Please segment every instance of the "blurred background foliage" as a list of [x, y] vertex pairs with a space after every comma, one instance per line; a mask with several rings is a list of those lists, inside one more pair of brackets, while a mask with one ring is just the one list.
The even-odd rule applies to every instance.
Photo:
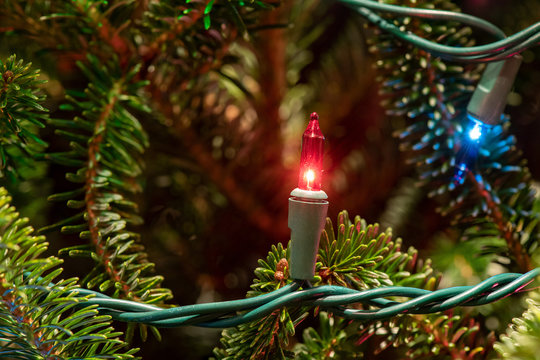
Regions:
[[[301, 135], [311, 112], [318, 111], [322, 130], [326, 137], [325, 176], [323, 186], [331, 201], [328, 217], [335, 218], [341, 209], [360, 215], [369, 223], [379, 222], [394, 229], [394, 236], [403, 237], [405, 245], [416, 247], [423, 258], [432, 258], [435, 269], [443, 272], [442, 285], [471, 284], [500, 270], [489, 258], [476, 256], [482, 243], [461, 243], [449, 220], [434, 211], [438, 205], [414, 185], [412, 167], [405, 164], [393, 132], [405, 125], [398, 119], [385, 117], [375, 79], [374, 56], [367, 51], [365, 23], [357, 14], [334, 2], [318, 0], [288, 1], [248, 26], [248, 35], [238, 39], [221, 58], [222, 66], [205, 74], [199, 81], [188, 81], [187, 74], [178, 74], [167, 84], [165, 75], [159, 73], [162, 85], [178, 99], [179, 109], [168, 109], [167, 119], [145, 114], [138, 116], [149, 136], [149, 148], [144, 154], [146, 166], [142, 176], [143, 190], [136, 198], [144, 224], [137, 227], [151, 260], [156, 263], [156, 272], [164, 276], [163, 286], [172, 290], [175, 303], [182, 304], [238, 298], [245, 295], [258, 259], [264, 257], [272, 244], [288, 242], [287, 213], [288, 194], [296, 185]], [[15, 53], [41, 69], [51, 118], [59, 117], [59, 105], [64, 102], [65, 88], [81, 89], [87, 86], [73, 60], [81, 57], [76, 52], [55, 54], [55, 43], [44, 51], [38, 32], [29, 35], [36, 40], [21, 43], [17, 33], [8, 29], [0, 36], [0, 57]], [[512, 120], [511, 132], [515, 134], [535, 180], [540, 179], [540, 63], [540, 49], [525, 51], [523, 64], [507, 108]], [[19, 181], [5, 182], [21, 214], [31, 218], [34, 227], [39, 228], [70, 216], [70, 210], [62, 204], [46, 202], [47, 196], [68, 187], [62, 166], [39, 162], [26, 169], [21, 169]], [[540, 0], [461, 0], [456, 2], [464, 11], [492, 21], [511, 34], [539, 20]], [[183, 354], [186, 360], [208, 356], [217, 342], [219, 331], [191, 329], [168, 329], [162, 342], [150, 338], [140, 353], [146, 358]], [[506, 303], [486, 306], [472, 311], [479, 313], [488, 329], [503, 328], [522, 308], [505, 312], [508, 322], [493, 316], [494, 312], [513, 307]], [[65, 257], [66, 276], [76, 276], [92, 269], [93, 262]], [[50, 252], [81, 243], [77, 236], [50, 233]], [[47, 126], [40, 133], [52, 152], [67, 148], [67, 144]], [[117, 13], [119, 23], [126, 15]]]

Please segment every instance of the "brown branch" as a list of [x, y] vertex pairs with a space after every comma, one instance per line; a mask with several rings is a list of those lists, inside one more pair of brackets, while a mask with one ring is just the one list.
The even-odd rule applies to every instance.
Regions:
[[502, 212], [499, 206], [495, 202], [492, 197], [490, 191], [488, 191], [482, 183], [478, 182], [475, 176], [470, 171], [467, 176], [473, 184], [479, 196], [481, 196], [486, 202], [488, 209], [488, 215], [496, 226], [502, 237], [504, 238], [511, 253], [514, 257], [521, 272], [527, 272], [533, 269], [530, 257], [519, 241], [517, 234], [511, 222], [505, 220]]
[[[259, 69], [259, 85], [262, 90], [262, 95], [255, 104], [255, 109], [261, 122], [261, 126], [257, 133], [253, 142], [255, 144], [259, 143], [258, 139], [264, 139], [264, 144], [269, 146], [264, 146], [264, 157], [271, 163], [280, 162], [283, 148], [281, 133], [282, 119], [279, 111], [287, 87], [286, 80], [286, 60], [287, 30], [282, 28], [277, 28], [260, 32], [258, 37], [255, 42], [255, 53], [258, 59]], [[282, 6], [267, 13], [261, 22], [261, 26], [282, 23], [286, 14], [288, 14], [291, 2], [285, 2]]]
[[124, 280], [120, 274], [120, 270], [116, 269], [113, 262], [109, 260], [109, 255], [104, 245], [100, 232], [98, 218], [101, 210], [96, 210], [95, 207], [99, 194], [95, 186], [95, 179], [98, 175], [99, 165], [98, 155], [100, 147], [103, 142], [109, 116], [118, 100], [119, 95], [118, 84], [113, 88], [114, 96], [111, 97], [106, 105], [101, 112], [99, 117], [94, 126], [94, 135], [88, 145], [88, 153], [87, 168], [85, 176], [85, 198], [87, 217], [90, 234], [91, 242], [94, 246], [97, 254], [101, 260], [105, 271], [111, 280], [120, 284], [125, 297], [134, 300], [141, 300], [130, 291], [130, 287]]
[[174, 40], [181, 34], [196, 24], [203, 17], [205, 9], [210, 0], [204, 0], [204, 2], [197, 3], [193, 5], [199, 5], [198, 8], [194, 8], [188, 9], [187, 7], [178, 10], [191, 10], [189, 14], [174, 22], [169, 30], [170, 31], [164, 31], [148, 46], [143, 46], [139, 47], [139, 54], [143, 60], [147, 67], [155, 61], [162, 53], [162, 49], [165, 44]]
[[174, 136], [178, 137], [189, 153], [189, 154], [197, 163], [207, 177], [224, 193], [234, 206], [245, 214], [248, 221], [263, 231], [276, 236], [283, 236], [275, 225], [274, 216], [266, 211], [265, 207], [260, 205], [253, 193], [238, 183], [232, 170], [227, 168], [213, 158], [210, 151], [200, 139], [200, 135], [195, 132], [191, 127], [185, 126], [179, 121], [173, 121], [177, 116], [172, 112], [173, 105], [169, 102], [166, 94], [161, 93], [159, 89], [155, 88], [152, 83], [148, 89], [152, 95], [153, 104], [170, 122], [174, 124]]
[[42, 330], [36, 330], [40, 328], [40, 323], [34, 319], [24, 310], [26, 306], [16, 303], [16, 293], [16, 289], [8, 284], [4, 276], [0, 276], [0, 298], [3, 303], [12, 316], [19, 324], [31, 331], [25, 331], [26, 335], [32, 338], [27, 340], [34, 346], [45, 360], [61, 360], [60, 354], [57, 349], [51, 352], [51, 348], [55, 345], [53, 343], [49, 342], [45, 344], [41, 342], [43, 334]]
[[[200, 135], [189, 126], [184, 125], [181, 121], [174, 121], [179, 117], [173, 110], [174, 105], [170, 101], [169, 89], [160, 87], [159, 83], [154, 77], [154, 73], [147, 73], [147, 80], [151, 80], [147, 90], [152, 94], [151, 98], [155, 107], [165, 116], [174, 127], [174, 136], [178, 137], [189, 153], [210, 180], [223, 192], [235, 207], [245, 214], [248, 221], [261, 230], [278, 238], [286, 236], [275, 224], [275, 216], [267, 211], [260, 203], [257, 196], [243, 185], [239, 184], [234, 172], [234, 167], [228, 167], [215, 160], [210, 151], [200, 139]], [[227, 55], [229, 47], [237, 38], [238, 32], [232, 29], [231, 33], [223, 39], [221, 46], [213, 51], [212, 56], [208, 56], [208, 61], [197, 62], [195, 67], [191, 68], [188, 79], [196, 78], [221, 67], [223, 58]], [[176, 36], [176, 32], [164, 34], [164, 38], [158, 41], [170, 41], [172, 34]], [[272, 132], [276, 134], [280, 134], [280, 127], [271, 124]], [[267, 145], [270, 141], [263, 132], [264, 142]], [[189, 24], [193, 24], [198, 19], [195, 13], [195, 18], [190, 20]], [[279, 106], [274, 106], [272, 111], [277, 111]], [[151, 63], [145, 62], [145, 66]]]
[[[488, 217], [493, 221], [502, 237], [504, 238], [510, 251], [514, 257], [519, 267], [520, 271], [525, 272], [532, 270], [532, 266], [530, 257], [522, 246], [514, 231], [512, 224], [505, 219], [503, 213], [491, 195], [490, 191], [487, 190], [484, 185], [478, 182], [471, 172], [468, 172], [468, 177], [472, 182], [477, 194], [485, 200], [488, 207]], [[428, 60], [427, 73], [428, 71], [428, 81], [432, 93], [436, 95], [437, 101], [437, 106], [441, 112], [446, 130], [449, 134], [452, 129], [449, 125], [452, 117], [444, 104], [444, 98], [442, 93], [438, 89], [436, 82], [436, 75], [430, 61], [432, 55], [424, 53]]]

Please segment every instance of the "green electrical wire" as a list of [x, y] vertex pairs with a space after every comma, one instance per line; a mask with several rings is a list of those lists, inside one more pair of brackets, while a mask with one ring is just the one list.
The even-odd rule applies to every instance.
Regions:
[[[455, 12], [426, 9], [420, 9], [384, 4], [368, 0], [339, 0], [349, 6], [383, 30], [389, 32], [398, 38], [444, 59], [453, 61], [474, 62], [486, 62], [503, 60], [540, 43], [540, 22], [506, 38], [503, 32], [496, 26], [482, 19], [472, 16]], [[409, 32], [405, 32], [395, 25], [382, 18], [370, 9], [382, 11], [409, 16], [423, 17], [432, 20], [453, 20], [476, 27], [488, 32], [500, 40], [484, 45], [468, 47], [462, 47], [443, 45], [427, 40]]]
[[402, 6], [386, 4], [371, 0], [340, 0], [341, 2], [355, 7], [359, 6], [382, 12], [421, 18], [429, 20], [442, 21], [442, 20], [459, 22], [482, 30], [498, 39], [502, 39], [506, 38], [505, 33], [498, 27], [490, 22], [478, 17], [466, 14], [443, 10], [432, 9], [414, 8]]
[[[191, 305], [168, 309], [163, 309], [152, 306], [152, 309], [144, 310], [139, 306], [140, 304], [135, 302], [110, 298], [105, 299], [101, 298], [94, 298], [89, 300], [87, 304], [97, 304], [103, 307], [114, 310], [133, 311], [133, 313], [125, 312], [115, 318], [122, 321], [135, 322], [140, 322], [155, 321], [192, 315], [198, 315], [218, 312], [219, 313], [225, 312], [226, 313], [253, 308], [265, 303], [281, 297], [296, 290], [301, 286], [301, 282], [294, 282], [270, 293], [260, 296], [238, 300], [212, 303]], [[129, 309], [130, 304], [133, 308]]]
[[[99, 312], [110, 316], [116, 320], [140, 323], [164, 328], [190, 325], [213, 328], [231, 327], [258, 320], [284, 307], [319, 307], [342, 317], [364, 321], [382, 320], [404, 313], [426, 314], [443, 311], [459, 306], [477, 306], [496, 301], [519, 291], [540, 275], [540, 267], [525, 274], [507, 273], [491, 277], [474, 286], [461, 286], [431, 291], [417, 288], [392, 286], [375, 288], [361, 291], [344, 287], [327, 285], [302, 289], [302, 282], [296, 281], [268, 294], [240, 300], [190, 305], [166, 309], [131, 301], [115, 299], [91, 290], [77, 289], [77, 295], [93, 295], [94, 297], [81, 302], [79, 306], [97, 305]], [[345, 307], [354, 304], [363, 304], [368, 310], [351, 309]], [[410, 298], [402, 303], [395, 299]]]
[[528, 40], [527, 40], [510, 49], [504, 51], [495, 56], [491, 57], [463, 57], [458, 61], [475, 62], [487, 62], [498, 61], [506, 59], [524, 51], [528, 49], [533, 46], [537, 45], [540, 41], [540, 33], [530, 37]]
[[[404, 32], [394, 25], [377, 15], [368, 8], [358, 7], [354, 9], [383, 30], [387, 31], [399, 38], [410, 43], [415, 46], [438, 55], [447, 55], [456, 59], [462, 56], [468, 57], [472, 56], [485, 54], [494, 55], [510, 49], [529, 39], [531, 37], [539, 34], [540, 30], [540, 22], [533, 25], [503, 40], [501, 40], [485, 45], [466, 47], [457, 47], [439, 44], [435, 42], [424, 39], [412, 33]], [[520, 48], [521, 51], [526, 50]]]

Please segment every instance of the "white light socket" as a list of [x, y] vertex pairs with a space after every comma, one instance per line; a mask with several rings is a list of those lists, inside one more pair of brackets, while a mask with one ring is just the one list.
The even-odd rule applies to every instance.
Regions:
[[[293, 197], [289, 198], [289, 206], [288, 225], [291, 230], [290, 269], [290, 274], [291, 278], [301, 280], [310, 280], [314, 278], [316, 261], [320, 237], [325, 225], [329, 202], [321, 198], [320, 192], [315, 192], [311, 198], [305, 197]], [[295, 195], [296, 188], [291, 195]]]

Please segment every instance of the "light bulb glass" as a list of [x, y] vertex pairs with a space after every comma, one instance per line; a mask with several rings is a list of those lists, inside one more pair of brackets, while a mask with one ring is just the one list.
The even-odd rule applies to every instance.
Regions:
[[303, 134], [298, 188], [310, 191], [320, 191], [322, 178], [323, 165], [324, 137], [319, 127], [318, 116], [316, 113], [312, 113], [307, 128]]
[[474, 125], [474, 126], [469, 132], [468, 134], [470, 139], [474, 141], [479, 140], [482, 134], [481, 124], [480, 126], [478, 123]]
[[315, 173], [312, 169], [308, 169], [305, 174], [306, 181], [308, 185], [308, 188], [310, 185], [308, 184], [312, 184], [314, 182], [315, 178]]
[[459, 150], [456, 155], [455, 162], [455, 170], [453, 182], [453, 186], [464, 183], [467, 172], [472, 170], [475, 166], [483, 138], [489, 130], [489, 126], [484, 123], [470, 114], [467, 114], [468, 121], [459, 146]]

